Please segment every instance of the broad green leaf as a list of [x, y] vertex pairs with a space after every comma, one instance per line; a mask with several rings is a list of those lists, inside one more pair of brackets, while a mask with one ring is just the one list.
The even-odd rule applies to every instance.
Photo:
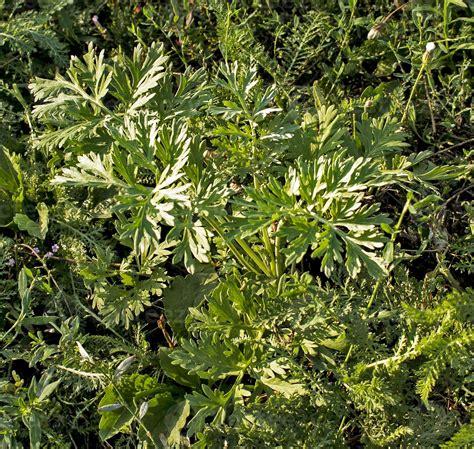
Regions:
[[138, 416], [138, 417], [140, 420], [145, 416], [148, 411], [149, 407], [149, 404], [147, 400], [140, 405]]
[[[132, 421], [133, 415], [130, 410], [121, 403], [122, 398], [133, 407], [133, 398], [136, 391], [132, 382], [118, 384], [117, 386], [109, 385], [105, 390], [104, 395], [99, 404], [98, 409], [102, 416], [99, 423], [99, 434], [101, 439], [105, 441], [121, 431], [123, 427]], [[118, 396], [116, 388], [120, 392], [120, 396]]]
[[185, 320], [188, 314], [189, 308], [198, 306], [207, 294], [215, 287], [217, 276], [210, 268], [205, 270], [185, 277], [177, 276], [174, 280], [170, 287], [165, 290], [163, 296], [163, 302], [166, 316], [175, 334], [179, 336], [183, 336], [187, 334], [185, 326]]
[[447, 1], [451, 4], [464, 8], [468, 7], [467, 6], [465, 2], [461, 0], [445, 0]]
[[109, 412], [119, 410], [123, 408], [124, 406], [123, 404], [117, 403], [112, 403], [114, 404], [103, 405], [105, 406], [100, 406], [98, 409], [99, 413], [105, 412]]
[[43, 203], [39, 203], [37, 207], [38, 212], [39, 216], [39, 221], [38, 223], [32, 220], [27, 216], [23, 214], [16, 214], [13, 219], [13, 220], [21, 231], [26, 231], [31, 236], [43, 240], [46, 236], [48, 229], [48, 210], [47, 206]]
[[26, 299], [29, 295], [28, 284], [28, 278], [26, 268], [22, 268], [22, 269], [19, 274], [18, 281], [18, 291], [22, 302], [26, 300]]
[[115, 371], [114, 376], [118, 378], [119, 377], [123, 375], [130, 367], [134, 362], [136, 360], [136, 356], [129, 356], [120, 363], [117, 367]]
[[38, 398], [39, 401], [43, 401], [47, 399], [57, 388], [62, 380], [58, 380], [53, 382], [49, 383], [43, 387], [42, 388], [41, 390], [37, 392]]
[[148, 411], [142, 421], [154, 426], [162, 432], [164, 427], [161, 421], [156, 422], [151, 416], [154, 414], [156, 419], [162, 420], [170, 410], [177, 402], [173, 399], [172, 392], [179, 395], [179, 390], [171, 386], [163, 384], [159, 384], [156, 379], [146, 375], [137, 374], [133, 374], [127, 377], [122, 377], [116, 382], [107, 386], [98, 407], [102, 416], [99, 425], [99, 434], [102, 440], [106, 440], [112, 437], [121, 431], [123, 427], [132, 423], [134, 416], [138, 416], [140, 406], [145, 398], [152, 398], [148, 400], [149, 406]]
[[13, 219], [13, 220], [21, 231], [26, 231], [30, 236], [42, 239], [42, 233], [41, 235], [40, 225], [32, 220], [27, 216], [23, 214], [16, 214]]
[[189, 401], [183, 400], [175, 405], [172, 409], [168, 411], [165, 420], [166, 430], [168, 430], [168, 444], [172, 445], [176, 445], [180, 444], [181, 437], [181, 433], [182, 429], [184, 429], [187, 419], [190, 414], [190, 406]]
[[12, 194], [16, 193], [20, 186], [18, 175], [4, 147], [0, 145], [0, 189]]
[[82, 358], [82, 359], [86, 360], [90, 362], [94, 362], [92, 358], [83, 346], [79, 341], [76, 341], [76, 344], [78, 348], [80, 354]]
[[22, 322], [25, 326], [30, 325], [44, 325], [52, 323], [53, 323], [60, 318], [57, 316], [29, 316], [31, 317], [26, 317]]
[[42, 436], [41, 420], [39, 415], [37, 411], [32, 411], [27, 423], [29, 431], [30, 445], [30, 449], [41, 449], [41, 434]]
[[190, 412], [190, 406], [188, 400], [184, 399], [175, 399], [168, 393], [155, 395], [148, 403], [148, 409], [142, 420], [143, 427], [140, 428], [139, 437], [143, 440], [147, 439], [147, 432], [150, 432], [155, 443], [161, 440], [160, 436], [164, 435], [169, 446], [178, 446], [181, 438], [181, 432], [185, 425]]

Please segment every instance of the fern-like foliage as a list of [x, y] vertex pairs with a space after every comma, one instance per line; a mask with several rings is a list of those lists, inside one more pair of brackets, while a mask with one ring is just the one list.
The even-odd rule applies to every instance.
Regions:
[[364, 120], [357, 125], [357, 136], [360, 141], [365, 156], [375, 158], [389, 155], [395, 153], [399, 153], [401, 149], [405, 148], [409, 145], [404, 141], [407, 136], [400, 128], [398, 121], [393, 119], [375, 119], [371, 122]]
[[278, 35], [282, 35], [276, 52], [279, 62], [279, 67], [278, 82], [284, 86], [296, 84], [300, 77], [304, 74], [310, 73], [313, 65], [324, 51], [327, 51], [330, 46], [330, 42], [327, 38], [332, 30], [331, 22], [331, 18], [322, 12], [318, 11], [309, 11], [304, 17], [294, 16], [292, 23], [285, 26], [279, 31]]
[[219, 49], [226, 63], [236, 62], [240, 65], [249, 67], [255, 64], [259, 65], [269, 74], [274, 76], [276, 66], [275, 61], [270, 58], [262, 44], [258, 42], [254, 35], [254, 29], [252, 21], [252, 16], [247, 14], [244, 9], [237, 9], [235, 5], [222, 2], [218, 0], [212, 0], [210, 4], [216, 20], [216, 30], [219, 42]]
[[[66, 46], [58, 38], [55, 32], [48, 26], [50, 19], [50, 15], [45, 13], [26, 12], [15, 15], [8, 20], [2, 23], [0, 34], [0, 46], [8, 45], [11, 51], [16, 52], [23, 56], [28, 56], [38, 49], [45, 50], [56, 63], [64, 63]], [[65, 6], [66, 2], [62, 0], [56, 9], [61, 9], [60, 6]]]
[[474, 443], [474, 419], [471, 419], [470, 423], [463, 425], [458, 432], [455, 433], [449, 442], [443, 444], [441, 449], [458, 449], [471, 447]]

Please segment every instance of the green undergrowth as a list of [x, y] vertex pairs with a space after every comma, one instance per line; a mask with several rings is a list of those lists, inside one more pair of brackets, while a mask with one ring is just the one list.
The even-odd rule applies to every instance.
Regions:
[[0, 448], [378, 448], [466, 448], [474, 446], [473, 416], [474, 206], [472, 199], [472, 3], [458, 0], [396, 2], [235, 0], [107, 1], [80, 0], [3, 2], [0, 9]]

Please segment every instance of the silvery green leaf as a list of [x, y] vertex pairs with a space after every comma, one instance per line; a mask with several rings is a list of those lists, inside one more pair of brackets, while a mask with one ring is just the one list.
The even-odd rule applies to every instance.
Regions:
[[162, 433], [160, 433], [159, 436], [159, 438], [165, 449], [169, 449], [170, 445], [169, 447], [168, 442], [166, 436]]
[[90, 362], [92, 362], [92, 358], [85, 349], [79, 341], [76, 341], [77, 347], [78, 345], [79, 352], [82, 358]]
[[138, 413], [139, 419], [141, 419], [145, 416], [147, 412], [149, 407], [149, 403], [147, 401], [142, 403], [139, 409], [139, 415]]
[[122, 404], [118, 403], [112, 403], [114, 404], [109, 404], [98, 408], [98, 411], [101, 412], [109, 412], [117, 410], [122, 408], [123, 406]]
[[131, 356], [129, 357], [128, 357], [120, 363], [116, 369], [115, 373], [115, 377], [119, 377], [125, 373], [135, 360], [136, 358], [135, 356]]

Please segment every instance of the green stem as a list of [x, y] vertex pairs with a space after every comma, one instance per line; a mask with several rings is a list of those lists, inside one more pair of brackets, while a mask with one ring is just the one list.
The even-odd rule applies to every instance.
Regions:
[[221, 230], [219, 225], [216, 223], [214, 219], [208, 217], [204, 218], [214, 230], [223, 240], [227, 245], [231, 252], [241, 264], [248, 270], [256, 274], [260, 274], [259, 271], [246, 261], [244, 257], [242, 256], [233, 243], [228, 241], [225, 236]]
[[259, 256], [248, 246], [246, 242], [239, 238], [235, 238], [235, 240], [260, 269], [267, 277], [272, 277], [270, 269], [265, 264]]
[[[398, 234], [405, 216], [408, 211], [413, 196], [409, 195], [404, 206], [397, 222], [395, 226], [391, 236], [390, 243], [393, 244]], [[376, 297], [381, 285], [382, 280], [380, 278], [376, 283], [373, 291], [365, 310], [364, 317], [366, 318], [369, 311]]]
[[262, 231], [262, 237], [264, 244], [266, 250], [269, 255], [270, 259], [270, 271], [272, 275], [276, 277], [277, 275], [275, 256], [273, 247], [269, 237], [268, 229], [264, 228]]
[[443, 29], [444, 41], [446, 48], [447, 53], [449, 51], [449, 47], [448, 40], [449, 42], [448, 33], [448, 23], [449, 7], [450, 1], [448, 0], [444, 0], [443, 9]]
[[399, 230], [401, 226], [405, 216], [409, 208], [410, 204], [412, 200], [412, 195], [408, 196], [407, 200], [403, 208], [399, 218], [396, 224], [393, 232], [391, 237], [391, 241], [394, 242], [397, 234], [399, 233]]
[[341, 433], [346, 420], [346, 416], [342, 416], [344, 417], [341, 419], [340, 425], [338, 429], [338, 433]]
[[372, 305], [375, 298], [376, 297], [381, 284], [381, 280], [378, 280], [375, 285], [373, 292], [370, 298], [365, 311], [364, 317], [366, 317], [368, 312]]
[[354, 344], [351, 344], [347, 353], [344, 361], [342, 365], [342, 369], [343, 368], [349, 359], [351, 354], [354, 347]]
[[422, 63], [420, 70], [413, 86], [411, 90], [410, 95], [405, 108], [401, 121], [401, 123], [404, 123], [406, 119], [410, 105], [414, 95], [415, 91], [424, 71], [426, 67], [426, 63]]
[[282, 276], [284, 269], [284, 261], [281, 252], [281, 237], [277, 236], [275, 238], [275, 248], [276, 270], [276, 275], [278, 279]]

